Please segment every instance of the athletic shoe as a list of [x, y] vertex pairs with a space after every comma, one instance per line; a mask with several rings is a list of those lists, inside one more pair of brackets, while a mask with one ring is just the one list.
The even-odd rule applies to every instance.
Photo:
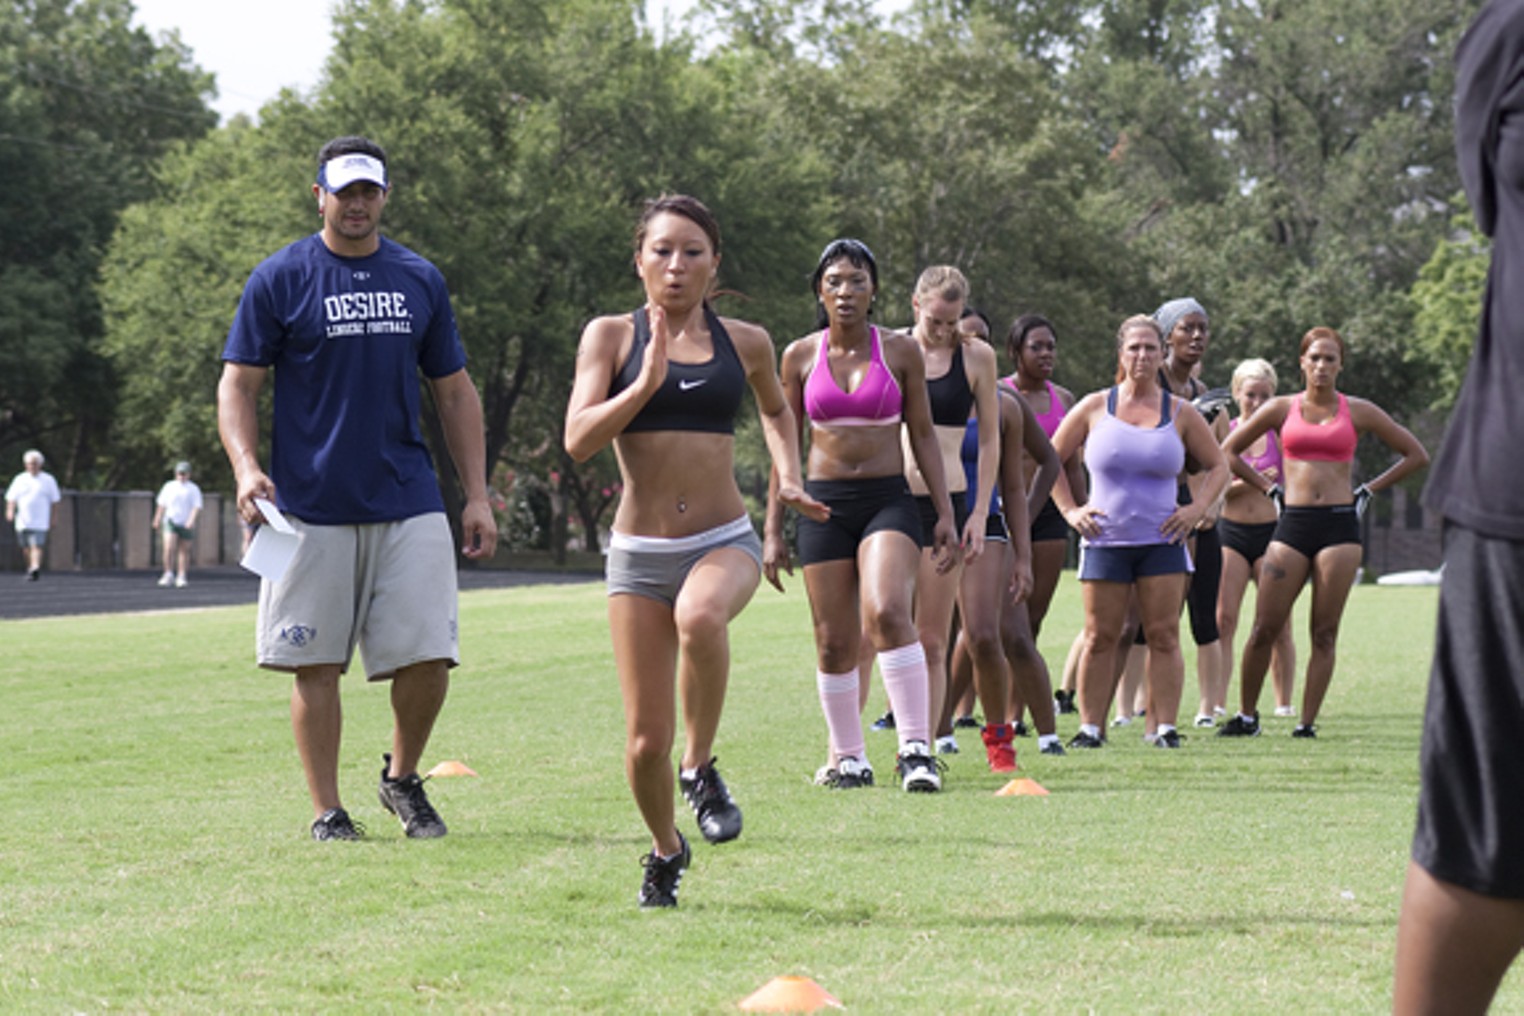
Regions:
[[681, 847], [679, 852], [672, 857], [663, 859], [653, 850], [641, 859], [644, 873], [638, 900], [641, 909], [677, 907], [677, 894], [683, 875], [691, 861], [691, 850], [685, 838], [679, 833]]
[[351, 841], [363, 839], [364, 827], [352, 821], [347, 812], [341, 808], [335, 808], [325, 811], [311, 826], [311, 836], [316, 841], [337, 840], [346, 840]]
[[960, 750], [954, 735], [947, 735], [936, 738], [935, 744], [935, 751], [937, 755], [945, 755], [958, 754]]
[[815, 784], [833, 789], [854, 789], [871, 786], [874, 782], [874, 773], [867, 761], [848, 756], [840, 759], [836, 767], [822, 766], [816, 773]]
[[1294, 728], [1291, 733], [1292, 738], [1315, 738], [1317, 737], [1314, 725], [1303, 724], [1299, 723]]
[[408, 838], [437, 838], [446, 835], [447, 827], [429, 801], [423, 786], [423, 780], [416, 772], [396, 780], [387, 777], [392, 756], [386, 752], [378, 789], [378, 797], [383, 808], [399, 818]]
[[1059, 690], [1054, 692], [1054, 699], [1056, 711], [1060, 714], [1073, 714], [1078, 711], [1075, 702], [1075, 692]]
[[40, 569], [31, 569], [26, 572], [25, 581], [30, 581], [34, 582], [40, 580]]
[[1240, 714], [1236, 714], [1217, 730], [1216, 737], [1255, 737], [1260, 735], [1261, 731], [1259, 720], [1257, 714], [1253, 717], [1245, 717]]
[[1291, 717], [1296, 715], [1296, 709], [1292, 706], [1288, 705], [1275, 707], [1274, 714], [1277, 717]]
[[1155, 735], [1153, 742], [1154, 747], [1170, 749], [1178, 749], [1181, 745], [1182, 737], [1177, 730], [1172, 729], [1167, 731], [1161, 732]]
[[971, 715], [956, 717], [953, 724], [954, 728], [970, 729], [979, 728], [981, 725], [977, 719]]
[[1072, 749], [1100, 749], [1104, 743], [1102, 739], [1091, 735], [1082, 730], [1075, 735], [1068, 743], [1068, 747]]
[[173, 572], [165, 571], [160, 577], [157, 582], [157, 585], [161, 587], [170, 587], [174, 580]]
[[896, 726], [894, 715], [892, 710], [887, 711], [872, 724], [870, 729], [874, 731], [883, 731], [894, 730]]
[[1129, 716], [1118, 715], [1111, 721], [1111, 726], [1115, 728], [1129, 726], [1133, 721], [1133, 717]]
[[1059, 756], [1067, 755], [1060, 740], [1055, 739], [1039, 747], [1039, 753], [1044, 755]]
[[187, 585], [187, 579], [183, 576], [178, 576], [174, 581], [174, 588], [185, 588]]
[[1013, 737], [1026, 737], [1030, 735], [1030, 730], [1023, 721], [1018, 720], [1013, 727]]
[[692, 780], [679, 775], [679, 785], [684, 797], [694, 812], [702, 835], [711, 845], [726, 842], [739, 837], [742, 827], [742, 813], [733, 801], [723, 780], [715, 767], [716, 759], [712, 758], [707, 764], [698, 768]]
[[1198, 728], [1208, 728], [1215, 727], [1216, 721], [1212, 715], [1206, 714], [1199, 714], [1195, 717], [1194, 726]]
[[896, 771], [902, 781], [903, 789], [907, 792], [938, 792], [941, 788], [940, 768], [946, 768], [940, 762], [932, 757], [928, 745], [922, 741], [909, 741], [904, 744], [896, 757]]
[[981, 732], [981, 737], [987, 752], [987, 760], [990, 771], [997, 773], [1009, 773], [1018, 769], [1011, 725], [986, 725]]

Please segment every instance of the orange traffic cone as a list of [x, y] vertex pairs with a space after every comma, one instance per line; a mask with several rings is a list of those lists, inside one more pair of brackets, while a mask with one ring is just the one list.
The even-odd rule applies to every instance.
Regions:
[[738, 1004], [741, 1011], [754, 1012], [814, 1012], [824, 1008], [842, 1008], [842, 1003], [809, 978], [800, 976], [780, 976], [773, 979]]
[[467, 776], [474, 777], [479, 776], [476, 772], [459, 761], [453, 760], [441, 761], [429, 771], [425, 776], [434, 777]]
[[996, 792], [996, 796], [1049, 796], [1049, 791], [1030, 778], [1018, 778], [1012, 780]]

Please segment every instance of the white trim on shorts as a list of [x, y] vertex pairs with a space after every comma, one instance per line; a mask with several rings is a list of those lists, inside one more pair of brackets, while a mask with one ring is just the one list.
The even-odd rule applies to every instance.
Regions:
[[285, 671], [311, 666], [338, 665], [346, 671], [358, 646], [368, 679], [384, 680], [403, 667], [436, 659], [458, 666], [457, 579], [453, 539], [444, 513], [433, 512], [395, 521], [357, 525], [316, 525], [288, 516], [301, 537], [294, 558], [278, 584], [262, 579], [256, 633], [256, 656], [261, 667]]
[[749, 516], [743, 515], [732, 521], [695, 534], [681, 537], [657, 537], [626, 534], [615, 531], [611, 532], [610, 548], [636, 553], [687, 553], [705, 548], [714, 544], [733, 540], [755, 532]]

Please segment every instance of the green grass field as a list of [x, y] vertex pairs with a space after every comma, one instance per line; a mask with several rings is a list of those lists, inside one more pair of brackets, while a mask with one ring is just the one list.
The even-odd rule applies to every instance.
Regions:
[[[1389, 1007], [1394, 932], [1415, 802], [1417, 739], [1433, 629], [1434, 590], [1359, 587], [1346, 616], [1340, 664], [1314, 743], [1289, 739], [1290, 720], [1266, 720], [1266, 736], [1242, 743], [1192, 735], [1181, 752], [1157, 752], [1125, 733], [1103, 751], [1052, 759], [1019, 741], [1021, 766], [1051, 797], [1000, 797], [971, 730], [940, 795], [824, 791], [809, 781], [824, 752], [806, 604], [797, 580], [786, 597], [764, 588], [733, 628], [734, 671], [718, 756], [747, 821], [740, 841], [710, 848], [681, 816], [696, 853], [676, 912], [639, 912], [634, 901], [648, 840], [623, 781], [621, 716], [599, 585], [548, 586], [462, 595], [464, 661], [424, 765], [459, 758], [481, 777], [431, 780], [431, 794], [452, 830], [444, 841], [409, 843], [373, 794], [390, 725], [385, 690], [347, 678], [343, 787], [350, 811], [371, 828], [369, 842], [317, 844], [306, 838], [309, 808], [287, 721], [288, 679], [252, 667], [253, 609], [3, 622], [6, 759], [0, 789], [0, 1012], [370, 1012], [434, 1008], [451, 1012], [723, 1012], [777, 974], [807, 974], [856, 1012], [1381, 1012]], [[1043, 643], [1056, 665], [1078, 621], [1077, 584], [1066, 575]], [[1496, 1012], [1524, 1011], [1524, 979], [1516, 969], [1497, 1000]], [[881, 774], [892, 765], [892, 734], [869, 734], [869, 752]]]

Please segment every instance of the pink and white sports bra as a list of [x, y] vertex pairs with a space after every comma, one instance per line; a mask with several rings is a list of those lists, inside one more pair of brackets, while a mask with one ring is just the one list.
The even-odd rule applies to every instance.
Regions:
[[821, 332], [817, 361], [805, 383], [803, 397], [805, 411], [812, 423], [836, 426], [862, 426], [898, 424], [901, 420], [903, 397], [898, 382], [884, 362], [878, 328], [870, 329], [870, 362], [862, 380], [852, 392], [846, 392], [835, 381], [829, 366], [829, 345], [827, 333]]

